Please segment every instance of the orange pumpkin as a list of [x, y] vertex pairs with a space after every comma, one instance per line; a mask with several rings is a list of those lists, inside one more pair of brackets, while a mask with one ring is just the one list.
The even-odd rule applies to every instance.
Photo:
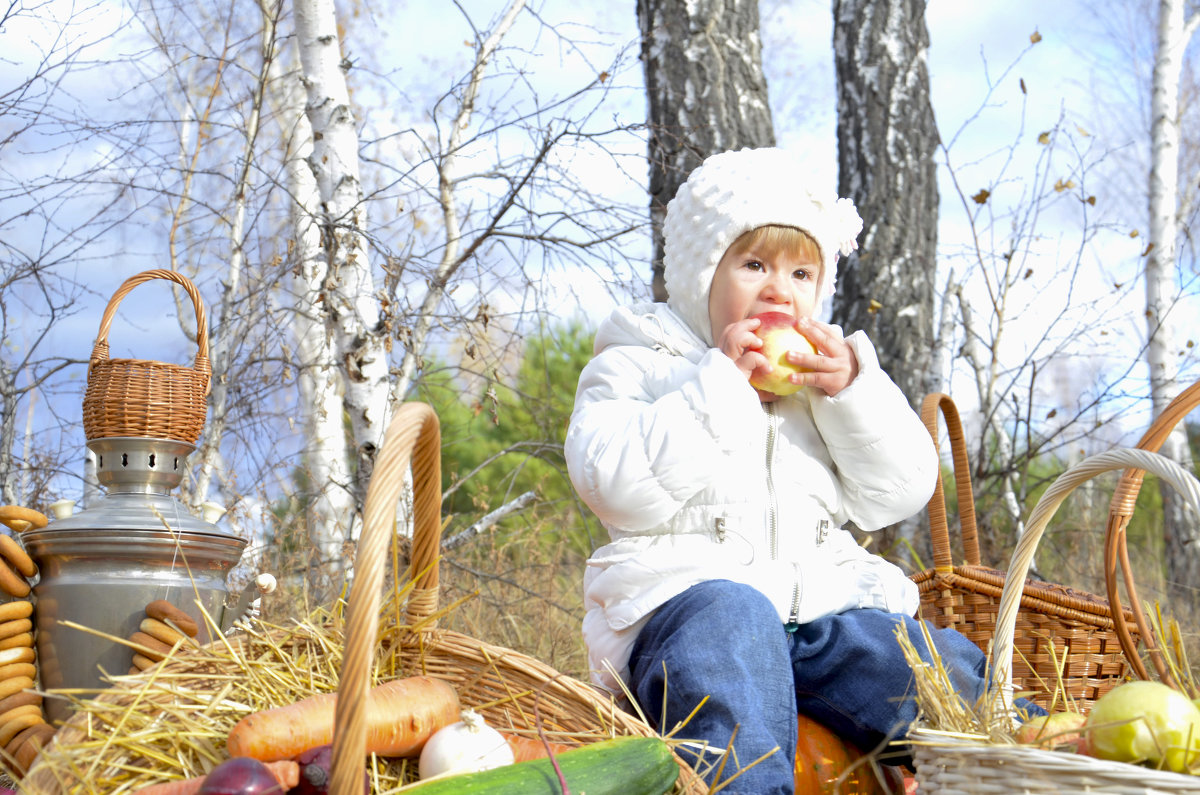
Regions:
[[[893, 768], [882, 768], [889, 781], [886, 786], [875, 773], [877, 768], [869, 763], [853, 765], [865, 754], [852, 744], [844, 741], [823, 725], [800, 713], [797, 750], [795, 760], [795, 795], [883, 795], [904, 791], [904, 785]], [[853, 766], [853, 770], [839, 783], [839, 777]]]

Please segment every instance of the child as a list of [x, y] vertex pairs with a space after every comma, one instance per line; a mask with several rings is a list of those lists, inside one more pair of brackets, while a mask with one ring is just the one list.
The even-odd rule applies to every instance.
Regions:
[[[737, 732], [721, 780], [779, 747], [724, 790], [756, 794], [792, 792], [798, 710], [866, 750], [903, 733], [916, 715], [911, 676], [894, 632], [901, 620], [919, 644], [917, 588], [899, 568], [865, 551], [842, 526], [874, 530], [919, 512], [932, 494], [939, 462], [932, 440], [901, 392], [880, 368], [871, 342], [860, 332], [844, 338], [837, 328], [812, 319], [834, 286], [837, 257], [854, 249], [863, 224], [851, 202], [811, 191], [793, 156], [779, 149], [729, 151], [704, 160], [668, 205], [664, 229], [667, 302], [618, 309], [597, 329], [594, 358], [582, 371], [565, 448], [574, 487], [608, 529], [612, 542], [595, 551], [586, 568], [584, 635], [595, 682], [617, 693], [622, 679], [648, 718], [666, 732], [686, 720], [680, 735], [723, 750]], [[790, 362], [812, 370], [790, 378], [805, 389], [782, 399], [750, 387], [750, 375], [770, 368], [754, 330], [763, 311], [787, 312], [820, 353], [789, 353]], [[985, 657], [965, 636], [948, 631], [934, 633], [939, 651], [968, 700], [983, 694]]]

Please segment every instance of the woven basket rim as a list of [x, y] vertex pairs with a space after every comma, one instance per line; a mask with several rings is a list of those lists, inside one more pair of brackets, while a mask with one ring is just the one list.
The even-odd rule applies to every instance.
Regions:
[[[1023, 777], [1057, 779], [1064, 792], [1078, 791], [1081, 776], [1094, 777], [1104, 783], [1174, 792], [1200, 792], [1200, 777], [1101, 759], [1085, 755], [1053, 751], [1026, 745], [1002, 745], [988, 742], [987, 738], [964, 735], [918, 727], [909, 730], [908, 739], [916, 756], [944, 757], [970, 767], [973, 772], [979, 773], [981, 760], [991, 760], [1002, 766], [997, 775], [1011, 782], [1020, 782]], [[1103, 793], [1108, 790], [1094, 788], [1095, 784], [1088, 780], [1088, 792]]]

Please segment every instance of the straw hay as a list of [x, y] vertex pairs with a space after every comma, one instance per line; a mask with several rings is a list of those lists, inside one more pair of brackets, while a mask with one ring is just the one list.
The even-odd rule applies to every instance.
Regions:
[[126, 793], [154, 783], [203, 775], [226, 758], [225, 739], [230, 729], [246, 714], [320, 693], [336, 692], [343, 640], [336, 622], [320, 612], [289, 627], [269, 625], [259, 621], [241, 623], [236, 635], [199, 648], [183, 649], [143, 675], [111, 677], [113, 687], [93, 697], [72, 696], [76, 714], [58, 733], [20, 789], [25, 792]]
[[[112, 687], [90, 697], [72, 695], [77, 710], [19, 787], [22, 793], [78, 793], [82, 795], [124, 795], [151, 784], [203, 775], [228, 757], [224, 743], [229, 731], [245, 715], [321, 693], [337, 692], [344, 651], [343, 623], [340, 614], [319, 609], [306, 619], [283, 627], [257, 620], [238, 622], [237, 633], [203, 647], [181, 648], [162, 663], [139, 675], [111, 677]], [[652, 734], [645, 724], [598, 699], [584, 700], [589, 687], [517, 653], [446, 630], [415, 631], [383, 617], [373, 677], [377, 681], [420, 673], [451, 680], [465, 705], [474, 707], [494, 726], [525, 736], [538, 736], [539, 729], [554, 742], [582, 744], [617, 735]], [[417, 779], [414, 761], [371, 756], [367, 766], [374, 793], [390, 792]], [[675, 792], [698, 792], [696, 779], [685, 772]]]

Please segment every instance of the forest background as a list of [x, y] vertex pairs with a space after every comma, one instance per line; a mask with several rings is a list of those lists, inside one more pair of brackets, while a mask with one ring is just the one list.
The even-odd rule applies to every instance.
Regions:
[[[208, 422], [179, 497], [193, 507], [219, 502], [224, 526], [252, 540], [239, 577], [265, 568], [286, 583], [269, 607], [286, 613], [333, 596], [351, 565], [364, 487], [389, 409], [397, 400], [428, 400], [442, 418], [447, 585], [451, 596], [479, 592], [455, 616], [468, 629], [582, 675], [580, 584], [583, 561], [606, 534], [573, 493], [562, 463], [561, 440], [595, 324], [612, 306], [652, 296], [651, 139], [642, 33], [635, 4], [531, 2], [253, 3], [81, 2], [11, 2], [0, 21], [0, 480], [3, 501], [43, 508], [63, 497], [85, 506], [97, 493], [79, 415], [89, 356], [103, 306], [125, 278], [150, 267], [174, 268], [196, 281], [207, 304], [214, 379]], [[920, 262], [931, 283], [929, 364], [898, 368], [914, 405], [925, 391], [949, 391], [966, 416], [985, 562], [1002, 567], [1038, 494], [1065, 467], [1087, 453], [1135, 442], [1156, 414], [1148, 376], [1146, 265], [1157, 256], [1151, 238], [1152, 74], [1159, 59], [1159, 2], [837, 2], [728, 2], [728, 14], [753, 11], [772, 135], [832, 186], [839, 181], [837, 33], [857, 11], [901, 8], [929, 39], [907, 43], [925, 64], [936, 135], [936, 257]], [[153, 282], [124, 300], [111, 334], [112, 355], [188, 363], [196, 348], [194, 315], [180, 294]], [[1100, 480], [1067, 503], [1042, 545], [1036, 568], [1042, 577], [1101, 593], [1099, 556], [1111, 482]], [[1168, 278], [1173, 318], [1196, 317], [1194, 214], [1194, 46], [1180, 55], [1177, 226]], [[1197, 587], [1172, 569], [1160, 493], [1144, 488], [1129, 538], [1144, 596], [1192, 609]], [[927, 520], [922, 518], [863, 542], [914, 571], [929, 564]], [[1186, 321], [1168, 347], [1176, 392], [1198, 374]]]

